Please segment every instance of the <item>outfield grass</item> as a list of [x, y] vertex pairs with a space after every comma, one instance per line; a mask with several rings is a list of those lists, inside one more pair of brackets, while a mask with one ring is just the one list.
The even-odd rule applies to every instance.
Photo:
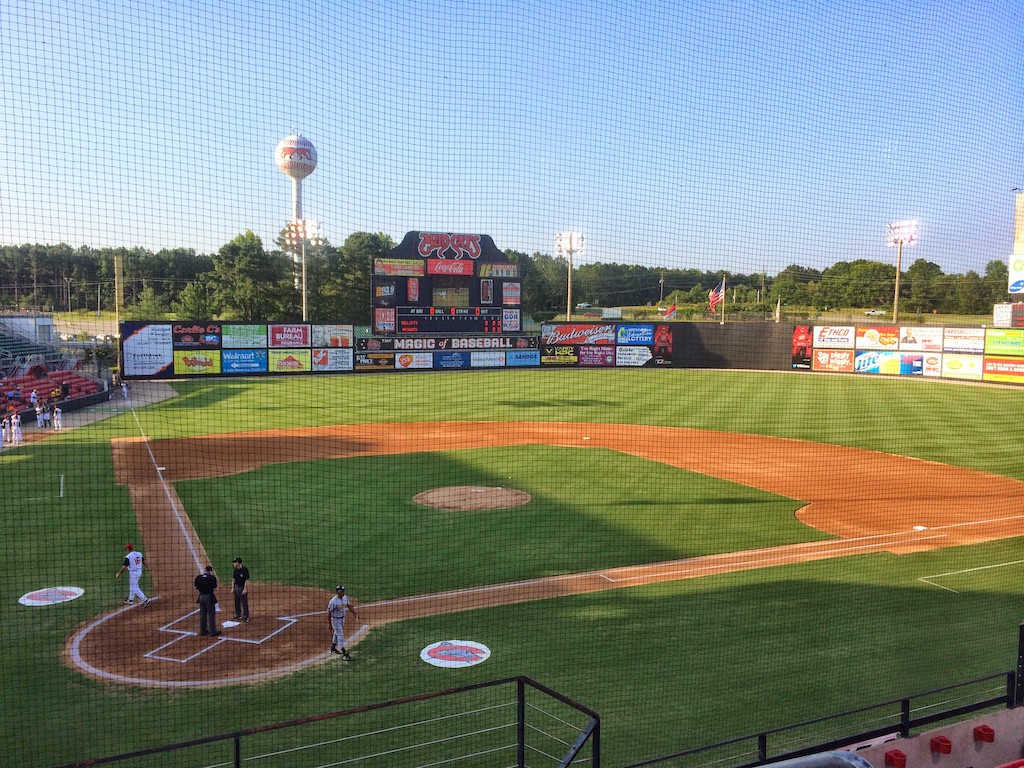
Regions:
[[[729, 372], [615, 371], [523, 371], [183, 383], [181, 397], [48, 440], [0, 454], [0, 494], [5, 498], [0, 661], [0, 747], [24, 766], [47, 766], [509, 675], [526, 674], [603, 713], [606, 765], [615, 765], [1012, 668], [1021, 599], [1020, 539], [902, 556], [875, 554], [584, 595], [404, 622], [375, 630], [359, 645], [357, 661], [348, 666], [319, 665], [286, 678], [241, 688], [175, 691], [100, 684], [66, 667], [59, 661], [64, 641], [74, 627], [117, 605], [124, 585], [113, 580], [124, 541], [137, 535], [127, 492], [112, 481], [109, 439], [147, 433], [155, 438], [330, 423], [487, 419], [655, 424], [754, 433], [848, 445], [946, 462], [1022, 479], [1020, 390], [889, 379]], [[233, 556], [241, 543], [258, 579], [324, 586], [343, 568], [363, 587], [352, 596], [365, 600], [622, 563], [656, 560], [819, 537], [791, 519], [797, 502], [607, 451], [536, 447], [276, 465], [229, 478], [182, 483], [175, 486], [212, 557]], [[537, 499], [518, 511], [457, 514], [425, 510], [408, 502], [416, 491], [442, 484], [500, 484], [510, 479]], [[418, 651], [433, 639], [476, 638], [493, 649], [491, 660], [470, 669], [444, 671], [419, 662]], [[46, 609], [24, 609], [16, 598], [31, 589], [68, 584], [86, 588], [79, 600]], [[950, 591], [918, 579], [951, 571]], [[41, 741], [38, 726], [48, 723], [55, 729]]]

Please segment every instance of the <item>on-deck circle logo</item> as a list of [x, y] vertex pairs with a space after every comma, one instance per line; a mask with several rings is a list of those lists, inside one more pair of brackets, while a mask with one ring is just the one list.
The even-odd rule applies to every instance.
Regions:
[[426, 646], [421, 652], [420, 656], [423, 661], [434, 666], [450, 668], [472, 666], [486, 660], [490, 655], [490, 649], [486, 646], [475, 641], [457, 640], [445, 640]]
[[81, 587], [65, 586], [58, 586], [40, 589], [27, 593], [19, 598], [18, 602], [22, 605], [36, 607], [56, 604], [73, 600], [85, 593]]

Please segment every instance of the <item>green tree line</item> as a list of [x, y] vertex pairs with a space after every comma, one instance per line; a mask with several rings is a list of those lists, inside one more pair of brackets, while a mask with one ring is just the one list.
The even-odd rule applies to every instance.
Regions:
[[[235, 237], [213, 254], [199, 254], [189, 249], [160, 250], [72, 247], [65, 244], [0, 246], [0, 310], [70, 311], [88, 309], [113, 312], [115, 301], [114, 259], [119, 255], [123, 268], [121, 319], [160, 319], [168, 316], [191, 319], [294, 321], [302, 318], [302, 299], [293, 252], [284, 230], [270, 249], [250, 230]], [[789, 308], [816, 310], [892, 306], [896, 275], [894, 265], [871, 260], [842, 261], [822, 270], [790, 265], [775, 275], [664, 268], [614, 263], [583, 264], [573, 268], [573, 300], [603, 307], [675, 305], [703, 313], [709, 290], [725, 278], [730, 311], [770, 311], [779, 300]], [[340, 247], [321, 239], [306, 243], [306, 301], [309, 320], [370, 323], [370, 277], [373, 258], [387, 255], [396, 243], [383, 233], [353, 232]], [[946, 275], [938, 265], [918, 258], [900, 276], [900, 306], [909, 312], [975, 314], [990, 313], [993, 304], [1008, 301], [1006, 263], [990, 261], [983, 276], [973, 271]], [[568, 265], [564, 258], [538, 252], [531, 254], [505, 251], [521, 268], [524, 313], [539, 321], [565, 312]]]

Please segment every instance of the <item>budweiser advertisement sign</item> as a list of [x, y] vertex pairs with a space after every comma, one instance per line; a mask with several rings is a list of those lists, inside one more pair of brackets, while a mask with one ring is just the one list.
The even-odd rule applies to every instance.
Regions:
[[427, 259], [427, 274], [434, 275], [447, 275], [470, 276], [474, 275], [474, 267], [473, 262], [469, 261], [438, 259]]
[[547, 345], [582, 345], [605, 344], [614, 345], [616, 337], [616, 324], [598, 324], [566, 323], [564, 324], [546, 324], [542, 326], [541, 343]]

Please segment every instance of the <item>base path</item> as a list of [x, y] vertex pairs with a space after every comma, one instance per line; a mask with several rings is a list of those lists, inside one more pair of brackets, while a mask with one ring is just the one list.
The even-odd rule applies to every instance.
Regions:
[[[257, 583], [253, 585], [254, 620], [225, 630], [219, 639], [198, 637], [192, 581], [207, 558], [171, 483], [175, 481], [224, 476], [252, 470], [267, 464], [360, 456], [533, 444], [609, 449], [757, 488], [807, 502], [797, 515], [803, 523], [838, 537], [830, 540], [531, 580], [365, 604], [350, 630], [356, 642], [371, 626], [404, 619], [614, 588], [877, 551], [902, 553], [1018, 536], [1024, 521], [1024, 483], [986, 473], [872, 451], [777, 438], [651, 426], [533, 422], [426, 422], [422, 423], [346, 425], [201, 436], [169, 440], [125, 439], [112, 442], [116, 479], [130, 491], [158, 599], [146, 607], [124, 607], [80, 627], [67, 643], [68, 662], [90, 675], [115, 682], [164, 686], [222, 685], [258, 681], [332, 658], [325, 612], [329, 591]], [[229, 573], [221, 573], [222, 620], [232, 613]]]

